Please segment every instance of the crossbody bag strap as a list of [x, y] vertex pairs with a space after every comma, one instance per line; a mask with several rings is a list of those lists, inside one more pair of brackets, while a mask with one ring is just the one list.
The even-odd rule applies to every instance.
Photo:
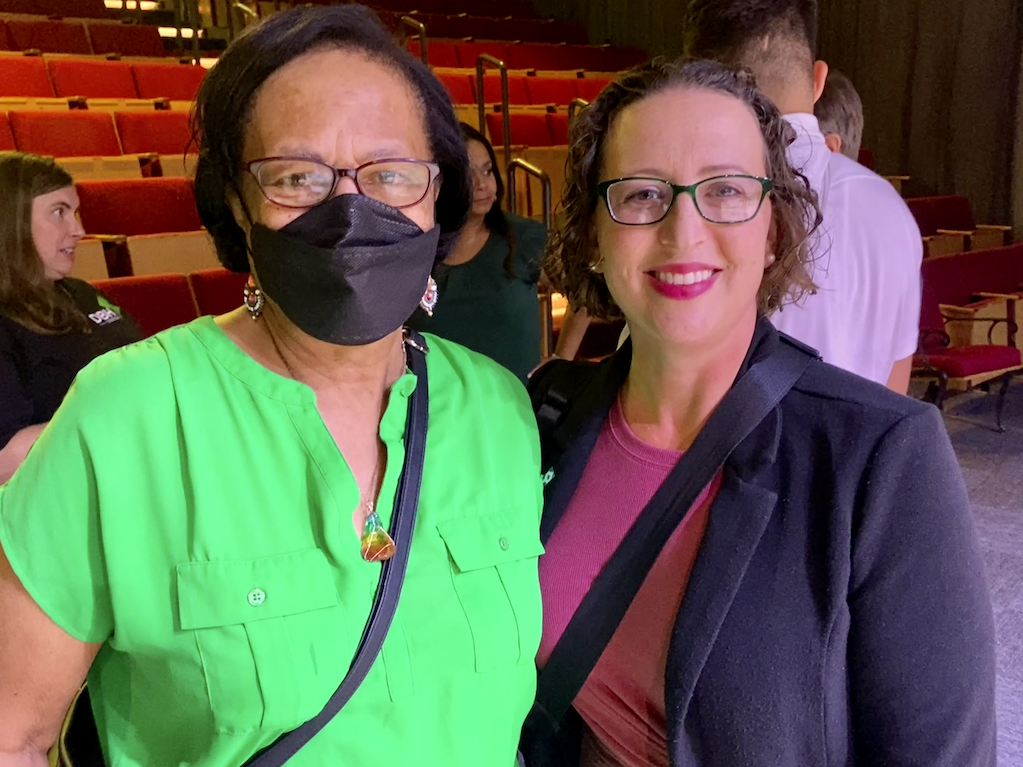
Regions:
[[351, 665], [344, 679], [319, 714], [294, 730], [282, 735], [272, 744], [248, 760], [242, 767], [281, 767], [331, 721], [342, 709], [364, 680], [379, 654], [396, 611], [409, 558], [423, 473], [428, 419], [428, 386], [425, 353], [427, 349], [425, 341], [418, 333], [410, 332], [406, 341], [409, 365], [417, 380], [416, 387], [410, 398], [405, 433], [405, 457], [391, 521], [391, 534], [396, 546], [395, 554], [383, 564], [375, 600]]
[[569, 708], [608, 644], [664, 546], [702, 492], [735, 449], [779, 403], [815, 357], [783, 340], [775, 353], [749, 369], [728, 392], [694, 442], [650, 500], [593, 583], [538, 676], [537, 699], [527, 721], [526, 730], [538, 735], [556, 733]]

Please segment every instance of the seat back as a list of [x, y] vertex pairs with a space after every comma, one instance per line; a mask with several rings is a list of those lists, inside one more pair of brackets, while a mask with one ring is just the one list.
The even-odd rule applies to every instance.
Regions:
[[567, 113], [547, 113], [546, 116], [552, 140], [555, 146], [567, 146], [569, 142], [569, 126]]
[[940, 353], [945, 347], [943, 339], [945, 334], [944, 321], [933, 285], [925, 274], [923, 281], [921, 302], [919, 351], [925, 354]]
[[[446, 40], [439, 40], [429, 39], [427, 50], [429, 65], [433, 67], [443, 67], [452, 68], [459, 67], [459, 61], [455, 42]], [[415, 38], [409, 38], [406, 43], [406, 49], [417, 58], [421, 57], [419, 40]]]
[[960, 195], [942, 195], [929, 198], [938, 228], [966, 231], [973, 231], [977, 227], [969, 199]]
[[100, 19], [109, 19], [109, 14], [102, 0], [31, 0], [32, 13], [55, 17], [66, 17]]
[[645, 51], [640, 49], [618, 46], [610, 46], [604, 53], [604, 65], [609, 69], [606, 71], [622, 71], [646, 61], [648, 57]]
[[573, 81], [577, 96], [589, 102], [597, 98], [601, 92], [606, 86], [611, 81], [605, 78], [580, 78]]
[[607, 71], [604, 58], [605, 47], [586, 45], [566, 45], [560, 47], [557, 68], [562, 70], [581, 69], [596, 71]]
[[125, 277], [96, 281], [92, 284], [116, 305], [126, 312], [137, 322], [144, 336], [150, 336], [174, 326], [195, 320], [198, 316], [187, 278], [184, 274], [163, 274], [157, 275]]
[[7, 22], [9, 36], [14, 50], [25, 50], [36, 49], [46, 53], [67, 53], [85, 55], [90, 55], [92, 52], [84, 25], [79, 22], [11, 20]]
[[918, 226], [923, 237], [930, 237], [935, 235], [938, 227], [935, 220], [934, 211], [931, 202], [931, 198], [908, 198], [905, 201]]
[[202, 228], [192, 191], [192, 183], [186, 178], [170, 177], [100, 181], [84, 181], [77, 184], [81, 204], [80, 211], [83, 226], [88, 234], [124, 235], [128, 236], [174, 232], [193, 232]]
[[80, 241], [75, 249], [73, 268], [69, 276], [86, 281], [105, 279], [110, 277], [103, 244], [98, 240], [86, 238]]
[[150, 24], [114, 24], [92, 23], [87, 26], [93, 49], [96, 54], [116, 53], [125, 56], [142, 56], [157, 57], [166, 56], [167, 52], [158, 28]]
[[865, 167], [871, 170], [874, 170], [875, 164], [875, 160], [874, 155], [871, 149], [864, 147], [860, 147], [858, 154], [858, 162]]
[[559, 46], [541, 43], [520, 43], [507, 46], [508, 58], [507, 63], [509, 67], [519, 69], [538, 69], [553, 70], [560, 69], [560, 55]]
[[249, 275], [230, 271], [220, 268], [191, 272], [189, 279], [200, 315], [218, 315], [228, 313], [243, 304], [243, 289]]
[[[125, 153], [154, 153], [172, 155], [184, 155], [191, 144], [191, 135], [190, 122], [188, 113], [165, 110], [157, 111], [114, 111], [115, 124]], [[196, 151], [194, 144], [190, 150]]]
[[48, 60], [47, 65], [56, 95], [62, 97], [83, 96], [87, 98], [136, 99], [137, 95], [129, 66], [126, 62], [89, 59], [59, 58]]
[[133, 274], [137, 275], [175, 273], [187, 274], [193, 271], [214, 268], [220, 265], [211, 237], [205, 230], [196, 231], [138, 235], [127, 237], [126, 244]]
[[7, 115], [4, 113], [0, 113], [0, 151], [12, 151], [16, 149], [16, 146]]
[[[512, 105], [530, 105], [530, 101], [526, 86], [527, 77], [520, 75], [508, 75], [508, 103]], [[502, 90], [500, 73], [490, 69], [484, 76], [484, 103], [493, 104], [502, 103]]]
[[464, 42], [457, 45], [458, 66], [465, 68], [475, 68], [480, 54], [488, 54], [508, 63], [508, 45], [502, 42], [492, 41], [484, 41], [482, 42]]
[[[546, 114], [541, 112], [524, 112], [509, 114], [511, 138], [511, 143], [532, 146], [553, 146], [554, 143], [548, 123]], [[496, 146], [504, 144], [504, 136], [502, 114], [491, 112], [486, 114], [486, 123], [491, 141]]]
[[45, 62], [40, 56], [5, 56], [0, 58], [0, 97], [54, 98], [55, 94]]
[[440, 73], [437, 76], [440, 81], [448, 92], [452, 100], [452, 104], [476, 104], [473, 79], [468, 74]]
[[530, 104], [547, 104], [568, 105], [576, 96], [575, 79], [554, 77], [525, 77], [525, 84]]
[[76, 110], [67, 112], [45, 111], [15, 111], [9, 113], [10, 124], [17, 147], [21, 151], [57, 157], [87, 157], [121, 155], [121, 148], [110, 113]]
[[139, 98], [148, 99], [166, 98], [177, 101], [194, 101], [198, 90], [206, 71], [203, 67], [197, 65], [153, 63], [144, 62], [130, 64]]

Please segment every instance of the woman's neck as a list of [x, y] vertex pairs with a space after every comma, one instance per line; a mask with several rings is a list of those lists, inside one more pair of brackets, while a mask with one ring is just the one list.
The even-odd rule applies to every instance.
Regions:
[[657, 447], [675, 450], [685, 450], [689, 448], [706, 422], [733, 384], [750, 347], [756, 322], [755, 312], [725, 338], [711, 344], [681, 348], [669, 346], [661, 339], [639, 332], [632, 335], [633, 350], [630, 370], [621, 397], [624, 416], [631, 429], [642, 441]]
[[468, 262], [478, 254], [486, 242], [489, 236], [489, 229], [486, 224], [484, 215], [471, 213], [460, 231], [459, 236], [449, 254], [444, 260], [444, 264], [457, 265]]

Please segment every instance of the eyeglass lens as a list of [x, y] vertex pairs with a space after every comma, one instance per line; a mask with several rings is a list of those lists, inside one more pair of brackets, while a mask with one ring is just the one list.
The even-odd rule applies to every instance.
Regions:
[[[256, 180], [268, 199], [277, 204], [288, 207], [311, 207], [327, 199], [334, 189], [336, 176], [333, 167], [314, 161], [298, 159], [272, 159], [259, 164], [256, 169]], [[429, 165], [400, 160], [375, 162], [363, 166], [357, 170], [356, 184], [362, 194], [394, 207], [405, 207], [416, 204], [424, 198], [430, 185], [431, 175]]]
[[[694, 194], [697, 209], [704, 218], [714, 223], [739, 223], [750, 219], [756, 215], [764, 195], [763, 185], [758, 179], [743, 177], [718, 177], [704, 180], [697, 185]], [[618, 181], [607, 188], [607, 200], [610, 211], [615, 220], [627, 224], [645, 224], [656, 223], [664, 218], [671, 207], [675, 195], [671, 185], [663, 181], [652, 179], [633, 178]]]

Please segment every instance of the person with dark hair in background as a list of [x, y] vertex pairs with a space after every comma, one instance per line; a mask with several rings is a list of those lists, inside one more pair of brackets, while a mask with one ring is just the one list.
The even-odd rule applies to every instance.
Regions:
[[540, 223], [503, 211], [504, 187], [492, 145], [479, 131], [462, 122], [473, 182], [473, 199], [470, 213], [449, 253], [433, 272], [438, 284], [437, 304], [432, 313], [418, 312], [409, 323], [411, 327], [457, 342], [502, 364], [522, 380], [539, 364], [541, 331], [537, 287], [541, 274], [540, 263], [547, 239], [546, 229]]
[[[104, 357], [89, 366], [13, 480], [0, 493], [0, 765], [42, 765], [85, 673], [105, 762], [120, 765], [192, 764], [238, 767], [266, 748], [291, 765], [512, 765], [523, 718], [532, 703], [541, 619], [537, 568], [541, 490], [536, 425], [524, 389], [512, 374], [487, 358], [439, 338], [404, 332], [402, 325], [431, 290], [430, 273], [471, 206], [465, 143], [446, 92], [430, 71], [400, 48], [369, 9], [356, 5], [296, 8], [273, 15], [238, 36], [204, 80], [196, 104], [198, 207], [225, 267], [251, 274], [243, 307], [219, 318], [205, 317]], [[305, 740], [279, 739], [297, 728]]]
[[851, 160], [858, 161], [864, 126], [864, 116], [862, 102], [851, 80], [839, 71], [831, 69], [828, 73], [823, 91], [814, 106], [814, 114], [830, 151], [843, 154]]
[[810, 349], [778, 332], [767, 318], [811, 288], [808, 235], [821, 221], [814, 195], [785, 158], [794, 131], [746, 72], [706, 60], [654, 61], [623, 74], [578, 115], [571, 128], [563, 223], [552, 233], [545, 268], [554, 285], [597, 319], [626, 318], [632, 336], [614, 356], [598, 364], [554, 361], [537, 370], [528, 384], [541, 431], [545, 494], [540, 571], [544, 608], [537, 704], [527, 722], [522, 745], [528, 767], [922, 767], [995, 767], [995, 652], [992, 607], [963, 478], [937, 409], [820, 361]]
[[685, 21], [685, 53], [691, 57], [714, 59], [731, 66], [748, 68], [797, 134], [787, 153], [791, 164], [806, 177], [819, 198], [824, 224], [812, 243], [813, 266], [810, 271], [818, 291], [772, 317], [777, 328], [818, 350], [825, 361], [906, 394], [914, 355], [917, 348], [921, 291], [919, 271], [924, 251], [919, 229], [907, 206], [889, 182], [845, 156], [830, 152], [814, 113], [814, 104], [824, 89], [829, 66], [814, 58], [817, 45], [817, 1], [811, 0], [690, 0]]
[[50, 158], [14, 152], [0, 152], [0, 485], [10, 479], [57, 409], [79, 371], [101, 354], [141, 339], [141, 333], [135, 323], [88, 283], [70, 277], [77, 244], [85, 234], [78, 216], [79, 200], [71, 176]]

